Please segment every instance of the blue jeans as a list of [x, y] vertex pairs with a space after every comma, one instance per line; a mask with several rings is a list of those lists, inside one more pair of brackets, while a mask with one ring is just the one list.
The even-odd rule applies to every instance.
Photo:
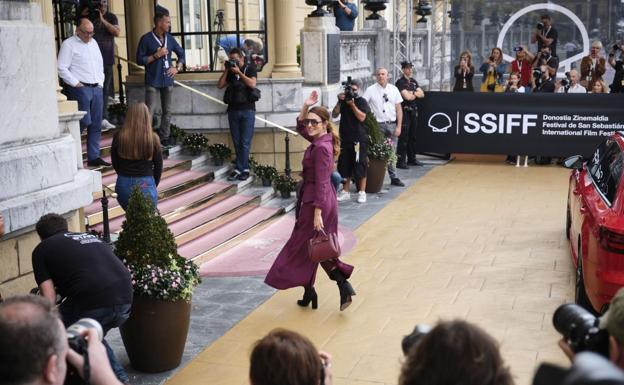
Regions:
[[[120, 326], [129, 318], [130, 314], [131, 304], [116, 305], [111, 307], [83, 310], [79, 306], [73, 305], [71, 299], [62, 303], [58, 308], [66, 328], [82, 318], [91, 318], [96, 320], [102, 325], [103, 333], [103, 337], [105, 337], [108, 331], [112, 329]], [[110, 364], [118, 380], [125, 384], [129, 383], [129, 379], [127, 374], [122, 366], [117, 360], [114, 353], [104, 338], [103, 342], [106, 349]]]
[[158, 200], [157, 190], [153, 176], [131, 177], [130, 176], [118, 175], [115, 187], [115, 191], [117, 194], [117, 201], [124, 210], [127, 210], [128, 203], [130, 195], [134, 186], [138, 185], [144, 196], [150, 198], [156, 210], [157, 206]]
[[331, 180], [331, 182], [334, 187], [337, 192], [343, 179], [340, 173], [336, 171], [333, 171], [330, 178]]
[[87, 128], [87, 160], [94, 160], [100, 157], [100, 142], [103, 106], [103, 89], [100, 87], [91, 87], [85, 86], [76, 88], [68, 86], [66, 91], [68, 99], [78, 101], [78, 110], [87, 112], [80, 121], [80, 127], [81, 133]]
[[255, 117], [255, 110], [235, 110], [233, 111], [228, 111], [228, 120], [236, 157], [235, 169], [240, 172], [249, 171], [249, 156], [254, 129]]

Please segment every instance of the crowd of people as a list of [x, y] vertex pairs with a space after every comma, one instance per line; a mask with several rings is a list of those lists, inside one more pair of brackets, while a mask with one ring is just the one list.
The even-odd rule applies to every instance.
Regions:
[[[550, 15], [544, 13], [532, 34], [531, 43], [537, 43], [537, 52], [531, 53], [526, 46], [518, 45], [514, 47], [515, 57], [509, 64], [504, 62], [501, 48], [496, 46], [478, 69], [482, 76], [480, 92], [504, 92], [527, 93], [531, 92], [562, 93], [618, 93], [624, 91], [623, 46], [618, 43], [612, 45], [607, 58], [603, 56], [603, 43], [598, 40], [592, 42], [589, 54], [581, 59], [578, 69], [572, 68], [562, 79], [556, 80], [560, 61], [557, 54], [558, 34]], [[459, 62], [454, 69], [454, 81], [453, 92], [474, 92], [473, 78], [475, 74], [475, 67], [472, 63], [471, 52], [465, 51], [460, 54]], [[612, 84], [608, 87], [604, 79], [608, 63], [615, 72]]]
[[[124, 383], [115, 372], [96, 324], [80, 329], [81, 336], [86, 342], [86, 355], [78, 352], [68, 345], [67, 320], [47, 297], [29, 295], [12, 297], [0, 303], [0, 376], [5, 384], [16, 385], [33, 384], [61, 385], [72, 370], [92, 385], [114, 385]], [[477, 385], [514, 385], [512, 370], [504, 361], [498, 343], [488, 332], [477, 325], [460, 319], [439, 321], [432, 328], [425, 325], [418, 325], [404, 337], [401, 346], [396, 346], [397, 352], [402, 349], [404, 355], [397, 383], [401, 385], [443, 385], [454, 384]], [[249, 382], [254, 385], [330, 385], [334, 383], [332, 365], [342, 359], [316, 348], [312, 341], [300, 333], [284, 329], [274, 329], [253, 344], [249, 358]], [[596, 321], [600, 332], [606, 335], [606, 348], [597, 349], [588, 343], [580, 347], [575, 343], [582, 335], [564, 335], [558, 345], [572, 363], [571, 368], [561, 368], [544, 365], [547, 370], [537, 369], [533, 384], [624, 384], [624, 288], [615, 295], [608, 311]]]

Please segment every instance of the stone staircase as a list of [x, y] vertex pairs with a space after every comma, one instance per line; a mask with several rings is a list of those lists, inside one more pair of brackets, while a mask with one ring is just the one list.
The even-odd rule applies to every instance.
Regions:
[[[206, 154], [195, 157], [185, 155], [179, 145], [166, 151], [162, 177], [158, 187], [158, 210], [175, 236], [180, 256], [194, 260], [199, 266], [222, 253], [229, 250], [273, 223], [278, 217], [294, 208], [295, 198], [283, 199], [276, 195], [271, 187], [255, 186], [253, 176], [246, 181], [230, 182], [225, 180], [231, 169], [229, 164], [222, 166], [212, 166], [210, 157]], [[103, 232], [102, 192], [94, 194], [94, 201], [84, 208], [84, 219], [88, 231]], [[125, 218], [123, 210], [115, 199], [108, 194], [108, 205], [109, 227], [113, 240], [120, 231]], [[101, 167], [97, 169], [102, 172], [102, 184], [114, 192], [116, 175], [112, 167]], [[101, 157], [109, 162], [113, 131], [102, 132], [101, 145]], [[86, 166], [86, 145], [83, 137], [83, 157]]]

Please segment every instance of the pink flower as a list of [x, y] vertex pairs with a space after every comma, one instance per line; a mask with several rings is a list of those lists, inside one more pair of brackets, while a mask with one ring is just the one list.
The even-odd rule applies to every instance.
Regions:
[[154, 277], [152, 280], [153, 283], [156, 283], [157, 282], [157, 278]]

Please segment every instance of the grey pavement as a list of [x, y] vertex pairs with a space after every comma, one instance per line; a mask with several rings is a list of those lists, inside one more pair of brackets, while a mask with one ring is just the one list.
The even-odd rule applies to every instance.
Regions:
[[[128, 372], [131, 384], [144, 385], [158, 385], [164, 382], [214, 341], [224, 334], [257, 307], [266, 301], [276, 290], [264, 284], [264, 276], [248, 276], [246, 277], [233, 277], [205, 278], [194, 292], [190, 327], [182, 362], [177, 369], [160, 373], [152, 374], [135, 371], [130, 364], [121, 340], [118, 329], [111, 330], [106, 338], [118, 359]], [[339, 203], [339, 224], [353, 231], [376, 213], [434, 167], [445, 162], [428, 159], [425, 167], [412, 167], [408, 170], [398, 169], [398, 174], [407, 187], [390, 186], [388, 176], [380, 194], [368, 194], [366, 204], [356, 203], [356, 194], [352, 194], [352, 201]]]

